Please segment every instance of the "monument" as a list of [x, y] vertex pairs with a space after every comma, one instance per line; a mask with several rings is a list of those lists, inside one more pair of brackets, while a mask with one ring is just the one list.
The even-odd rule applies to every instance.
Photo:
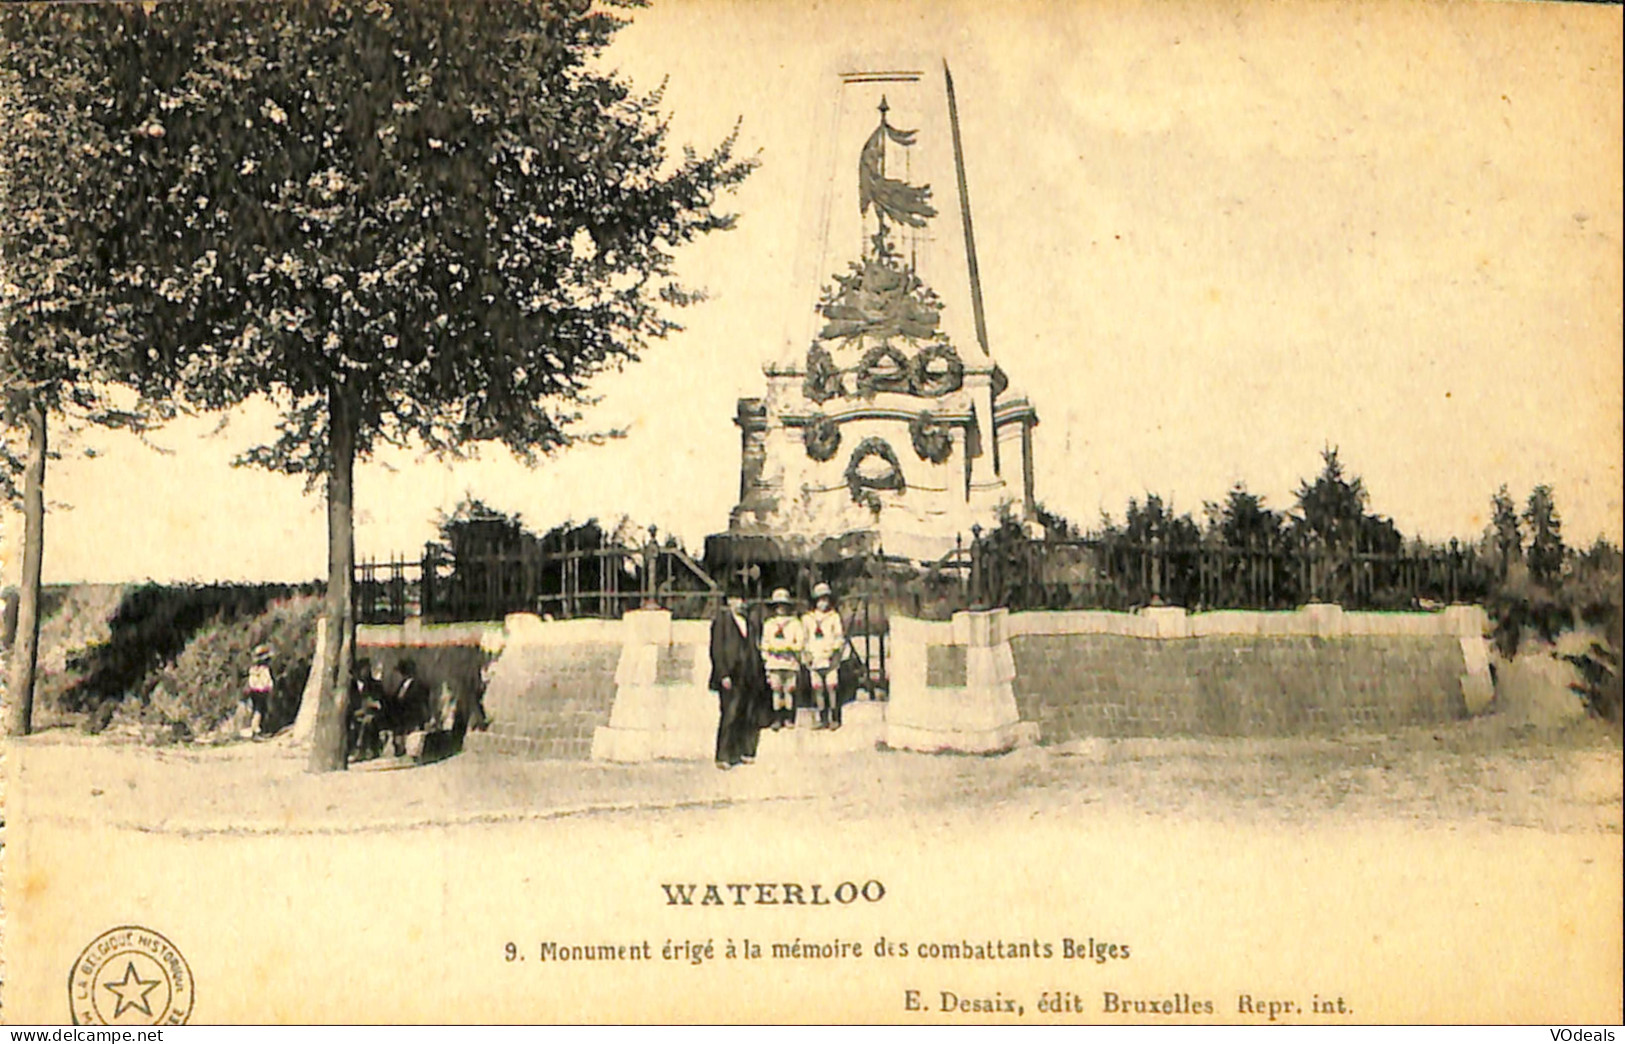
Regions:
[[1026, 520], [1033, 506], [1032, 430], [1038, 415], [993, 358], [985, 317], [961, 135], [952, 77], [945, 61], [939, 68], [883, 69], [840, 73], [833, 122], [833, 171], [815, 221], [818, 283], [806, 286], [807, 311], [792, 321], [784, 348], [765, 364], [766, 395], [739, 399], [735, 421], [741, 432], [741, 493], [727, 532], [711, 538], [707, 561], [828, 561], [876, 551], [921, 562], [940, 560], [977, 527], [992, 528], [1004, 515]]
[[[852, 687], [839, 732], [797, 729], [763, 735], [761, 757], [890, 748], [993, 753], [1036, 738], [1036, 727], [1019, 719], [1005, 610], [954, 611], [950, 618], [926, 619], [889, 585], [900, 576], [964, 576], [928, 568], [967, 548], [976, 531], [1033, 515], [1032, 404], [1016, 391], [990, 350], [956, 98], [946, 62], [906, 67], [887, 65], [839, 74], [826, 147], [830, 173], [802, 231], [812, 264], [801, 275], [804, 307], [792, 317], [783, 345], [764, 365], [765, 395], [739, 399], [735, 420], [741, 432], [741, 489], [726, 532], [708, 537], [704, 564], [711, 575], [759, 596], [782, 585], [804, 602], [819, 579], [841, 592]], [[708, 630], [703, 622], [674, 620], [665, 608], [627, 615], [609, 722], [592, 733], [592, 757], [616, 761], [710, 756], [717, 700], [708, 690]]]

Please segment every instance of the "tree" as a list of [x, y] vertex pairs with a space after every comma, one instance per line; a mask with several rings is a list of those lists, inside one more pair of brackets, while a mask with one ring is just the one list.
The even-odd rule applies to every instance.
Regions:
[[1103, 514], [1100, 518], [1103, 534], [1122, 538], [1129, 543], [1147, 543], [1158, 542], [1164, 545], [1194, 545], [1201, 537], [1201, 529], [1189, 513], [1175, 515], [1172, 501], [1164, 502], [1160, 494], [1146, 493], [1146, 501], [1142, 502], [1137, 498], [1129, 498], [1128, 511], [1123, 516], [1123, 526], [1111, 523], [1111, 515]]
[[468, 539], [469, 534], [479, 534], [488, 542], [516, 544], [526, 535], [532, 535], [519, 514], [510, 514], [492, 506], [473, 496], [465, 495], [450, 514], [440, 512], [435, 520], [440, 541], [448, 547], [456, 548]]
[[0, 501], [22, 508], [24, 529], [16, 633], [9, 678], [5, 728], [8, 735], [26, 735], [31, 729], [40, 622], [39, 607], [46, 519], [44, 485], [53, 423], [70, 434], [86, 423], [140, 429], [158, 410], [154, 404], [123, 400], [114, 390], [135, 363], [128, 312], [112, 289], [102, 245], [120, 232], [129, 216], [116, 205], [115, 158], [124, 145], [114, 130], [125, 110], [111, 89], [99, 55], [101, 18], [71, 5], [10, 5], [0, 16], [4, 53], [0, 65], [0, 262]]
[[1283, 521], [1280, 514], [1266, 507], [1263, 496], [1252, 493], [1241, 483], [1237, 483], [1228, 493], [1223, 503], [1208, 502], [1204, 506], [1204, 513], [1208, 516], [1210, 530], [1217, 534], [1225, 546], [1233, 548], [1247, 548], [1268, 546], [1279, 537]]
[[1199, 528], [1189, 513], [1176, 515], [1171, 501], [1166, 505], [1159, 494], [1147, 494], [1143, 505], [1135, 498], [1130, 499], [1121, 533], [1129, 543], [1146, 544], [1157, 541], [1165, 545], [1194, 545], [1199, 539]]
[[1491, 537], [1494, 549], [1499, 557], [1499, 573], [1504, 581], [1507, 577], [1511, 562], [1522, 557], [1522, 534], [1519, 523], [1519, 513], [1506, 485], [1502, 484], [1492, 498]]
[[1341, 546], [1353, 541], [1361, 531], [1369, 495], [1360, 478], [1346, 478], [1335, 446], [1322, 450], [1323, 469], [1313, 482], [1301, 481], [1296, 495], [1298, 515], [1293, 518], [1294, 527], [1311, 538], [1328, 546]]
[[126, 280], [147, 293], [153, 341], [178, 395], [196, 408], [224, 409], [264, 393], [282, 410], [277, 441], [251, 450], [240, 461], [325, 482], [329, 529], [325, 648], [310, 768], [336, 770], [345, 764], [344, 715], [353, 655], [353, 467], [381, 445], [419, 445], [438, 455], [458, 455], [479, 442], [498, 441], [526, 459], [570, 444], [593, 376], [619, 366], [677, 327], [667, 310], [699, 299], [672, 276], [675, 247], [734, 223], [714, 203], [746, 177], [755, 162], [734, 157], [736, 132], [711, 151], [668, 158], [660, 92], [642, 96], [594, 63], [625, 20], [581, 0], [433, 0], [395, 5], [379, 0], [299, 0], [293, 3], [163, 4], [123, 12], [139, 44], [120, 56], [121, 89], [145, 101], [148, 130], [127, 182], [145, 189], [125, 204], [150, 217], [158, 233], [123, 245]]
[[1565, 557], [1565, 549], [1561, 533], [1561, 523], [1556, 507], [1552, 489], [1549, 485], [1540, 484], [1531, 491], [1523, 515], [1529, 535], [1527, 563], [1531, 577], [1538, 583], [1550, 585], [1560, 577]]
[[1079, 527], [1059, 512], [1050, 509], [1041, 502], [1035, 502], [1032, 507], [1033, 518], [1043, 527], [1045, 539], [1054, 540], [1062, 540], [1077, 539], [1080, 535]]

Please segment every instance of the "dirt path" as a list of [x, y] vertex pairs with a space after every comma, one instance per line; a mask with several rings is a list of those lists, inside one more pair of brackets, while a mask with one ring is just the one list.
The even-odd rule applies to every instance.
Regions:
[[565, 816], [591, 810], [718, 806], [753, 801], [810, 802], [844, 819], [955, 817], [975, 808], [1034, 811], [1059, 805], [1262, 823], [1311, 823], [1330, 815], [1359, 820], [1521, 826], [1561, 832], [1621, 832], [1621, 745], [1604, 730], [1584, 726], [1559, 733], [1518, 733], [1485, 719], [1445, 729], [1416, 729], [1391, 735], [1261, 740], [1102, 740], [1020, 750], [1001, 757], [926, 756], [876, 751], [757, 765], [725, 775], [704, 762], [616, 765], [464, 755], [430, 765], [392, 768], [378, 763], [327, 778], [305, 773], [301, 753], [279, 741], [214, 748], [150, 748], [114, 743], [65, 731], [46, 733], [17, 748], [17, 781], [35, 816], [198, 836], [222, 833], [343, 833], [408, 828], [417, 824], [501, 821]]
[[[1018, 1021], [1146, 1021], [1105, 1012], [1105, 996], [1211, 1000], [1211, 1021], [1268, 1021], [1242, 999], [1273, 997], [1300, 1005], [1286, 1021], [1618, 1021], [1621, 1015], [1620, 756], [1617, 744], [1592, 734], [1508, 740], [1467, 726], [1458, 732], [1337, 741], [1096, 743], [982, 759], [869, 753], [721, 773], [701, 765], [586, 766], [463, 757], [420, 769], [314, 777], [276, 748], [153, 752], [47, 735], [13, 752], [13, 823], [8, 845], [8, 1020], [60, 1020], [66, 970], [80, 946], [114, 923], [156, 927], [181, 947], [198, 978], [197, 1021], [645, 1020], [649, 1019], [979, 1021], [995, 1016], [940, 1012], [941, 995], [1005, 997], [1023, 1006]], [[726, 940], [875, 944], [881, 936], [915, 947], [1008, 939], [1128, 944], [1124, 960], [890, 958], [728, 961], [719, 954]], [[844, 880], [884, 882], [880, 902], [811, 907], [670, 907], [662, 883], [796, 881], [831, 889]], [[712, 941], [710, 960], [558, 964], [538, 960], [541, 943], [677, 943]], [[1038, 1004], [1058, 992], [1083, 999], [1083, 1012], [1040, 1015]], [[1313, 999], [1343, 997], [1352, 1015], [1312, 1014]], [[909, 988], [930, 1002], [923, 1013], [905, 1007]], [[528, 960], [506, 961], [507, 942]]]

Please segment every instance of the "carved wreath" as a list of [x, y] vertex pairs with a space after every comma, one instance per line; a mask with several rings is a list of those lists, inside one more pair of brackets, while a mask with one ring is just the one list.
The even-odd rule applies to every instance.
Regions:
[[913, 394], [926, 397], [939, 397], [959, 390], [963, 386], [964, 366], [952, 346], [945, 343], [938, 343], [927, 346], [917, 353], [913, 361], [911, 379]]
[[948, 427], [935, 419], [928, 412], [922, 412], [910, 420], [909, 428], [913, 446], [920, 458], [934, 464], [942, 464], [950, 457], [952, 449], [951, 435]]
[[908, 392], [912, 389], [913, 377], [909, 360], [901, 350], [889, 344], [881, 344], [870, 348], [864, 355], [858, 369], [857, 387], [859, 394], [868, 398], [881, 391], [895, 391]]
[[[878, 492], [888, 490], [902, 492], [906, 487], [900, 463], [892, 448], [883, 439], [872, 436], [862, 440], [852, 454], [845, 472], [846, 483], [854, 501], [867, 506], [877, 514], [881, 507]], [[882, 473], [874, 475], [864, 475], [861, 466], [868, 457], [880, 457], [888, 466]]]
[[829, 351], [814, 343], [807, 352], [804, 392], [808, 399], [820, 405], [844, 393], [840, 371], [835, 365]]
[[824, 462], [833, 458], [838, 450], [841, 439], [839, 427], [832, 419], [822, 414], [817, 414], [810, 418], [803, 428], [803, 441], [808, 456], [815, 461]]

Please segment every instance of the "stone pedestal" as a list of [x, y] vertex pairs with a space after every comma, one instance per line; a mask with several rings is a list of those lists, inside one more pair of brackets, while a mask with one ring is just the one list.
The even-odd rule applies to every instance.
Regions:
[[622, 619], [624, 642], [616, 674], [616, 693], [608, 725], [594, 730], [591, 756], [596, 760], [631, 762], [665, 758], [700, 760], [713, 758], [719, 708], [717, 698], [707, 687], [710, 669], [707, 622], [673, 621], [668, 609], [648, 609], [629, 612]]
[[1186, 609], [1176, 606], [1150, 606], [1139, 609], [1137, 614], [1143, 624], [1142, 632], [1145, 637], [1165, 639], [1170, 638], [1183, 638], [1189, 636], [1189, 618]]
[[1326, 638], [1339, 637], [1344, 634], [1344, 611], [1341, 605], [1333, 603], [1308, 603], [1299, 610], [1309, 619], [1312, 633], [1317, 637]]
[[893, 618], [890, 702], [886, 710], [885, 741], [892, 748], [929, 752], [998, 753], [1037, 739], [1036, 726], [1021, 722], [1012, 686], [1015, 671], [1007, 630], [1007, 609], [957, 613], [948, 625]]
[[1487, 711], [1495, 697], [1493, 678], [1490, 672], [1490, 643], [1486, 636], [1491, 629], [1488, 614], [1481, 605], [1452, 605], [1442, 611], [1443, 625], [1449, 633], [1455, 634], [1460, 642], [1465, 668], [1460, 680], [1462, 694], [1467, 713], [1474, 715]]

